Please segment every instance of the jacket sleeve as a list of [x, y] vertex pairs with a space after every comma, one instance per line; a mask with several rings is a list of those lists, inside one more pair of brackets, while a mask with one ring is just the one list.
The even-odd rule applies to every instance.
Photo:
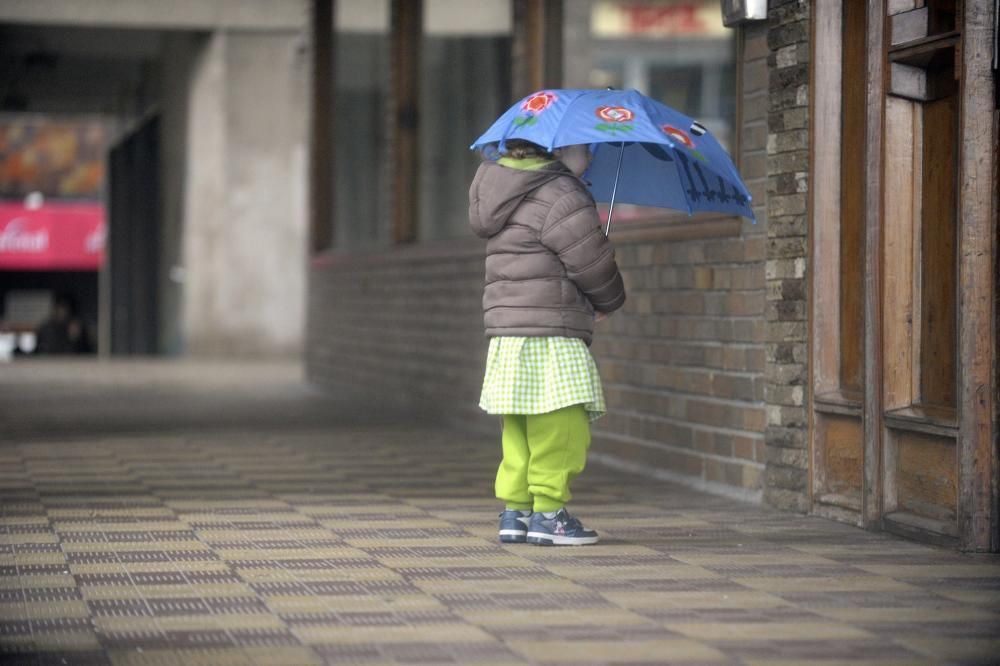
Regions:
[[481, 164], [470, 186], [469, 193], [469, 221], [471, 229], [475, 235], [481, 238], [485, 238], [489, 235], [485, 228], [484, 222], [481, 217], [479, 207], [480, 202], [479, 191], [480, 182], [483, 176], [484, 170]]
[[562, 195], [551, 208], [541, 230], [541, 241], [543, 245], [557, 255], [567, 271], [567, 275], [587, 297], [597, 312], [610, 313], [621, 307], [625, 301], [624, 283], [615, 260], [614, 248], [601, 229], [595, 205], [588, 193], [575, 191]]

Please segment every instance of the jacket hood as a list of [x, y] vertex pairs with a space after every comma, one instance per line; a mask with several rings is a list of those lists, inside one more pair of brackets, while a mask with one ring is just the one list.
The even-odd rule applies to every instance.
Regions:
[[561, 162], [557, 161], [538, 169], [526, 170], [506, 167], [493, 162], [482, 162], [470, 188], [470, 205], [469, 214], [470, 224], [476, 235], [485, 238], [491, 237], [500, 231], [525, 197], [544, 184], [561, 176], [575, 177]]

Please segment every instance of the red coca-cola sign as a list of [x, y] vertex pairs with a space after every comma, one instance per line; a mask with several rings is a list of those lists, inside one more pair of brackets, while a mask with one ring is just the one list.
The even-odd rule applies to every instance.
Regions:
[[97, 270], [103, 265], [106, 234], [105, 213], [103, 205], [94, 203], [46, 203], [36, 208], [29, 209], [19, 202], [0, 202], [0, 270]]

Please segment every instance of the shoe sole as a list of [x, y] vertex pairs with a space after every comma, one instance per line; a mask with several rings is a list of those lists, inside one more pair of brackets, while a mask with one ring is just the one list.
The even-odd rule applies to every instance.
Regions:
[[572, 537], [535, 532], [528, 532], [526, 539], [527, 543], [543, 546], [568, 546], [591, 545], [595, 544], [599, 542], [599, 536], [587, 537]]
[[510, 529], [499, 530], [499, 540], [503, 543], [525, 543], [527, 532], [525, 531]]

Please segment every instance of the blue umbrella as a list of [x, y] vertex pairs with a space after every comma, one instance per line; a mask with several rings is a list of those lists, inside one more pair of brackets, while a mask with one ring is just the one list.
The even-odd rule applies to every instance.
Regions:
[[501, 116], [470, 148], [481, 150], [496, 143], [502, 153], [506, 141], [512, 139], [528, 140], [549, 150], [573, 144], [590, 144], [594, 159], [585, 177], [597, 202], [610, 202], [608, 231], [615, 201], [693, 212], [718, 212], [755, 218], [750, 206], [751, 198], [728, 154], [705, 128], [693, 119], [635, 90], [592, 90], [554, 89], [536, 92], [522, 99]]

